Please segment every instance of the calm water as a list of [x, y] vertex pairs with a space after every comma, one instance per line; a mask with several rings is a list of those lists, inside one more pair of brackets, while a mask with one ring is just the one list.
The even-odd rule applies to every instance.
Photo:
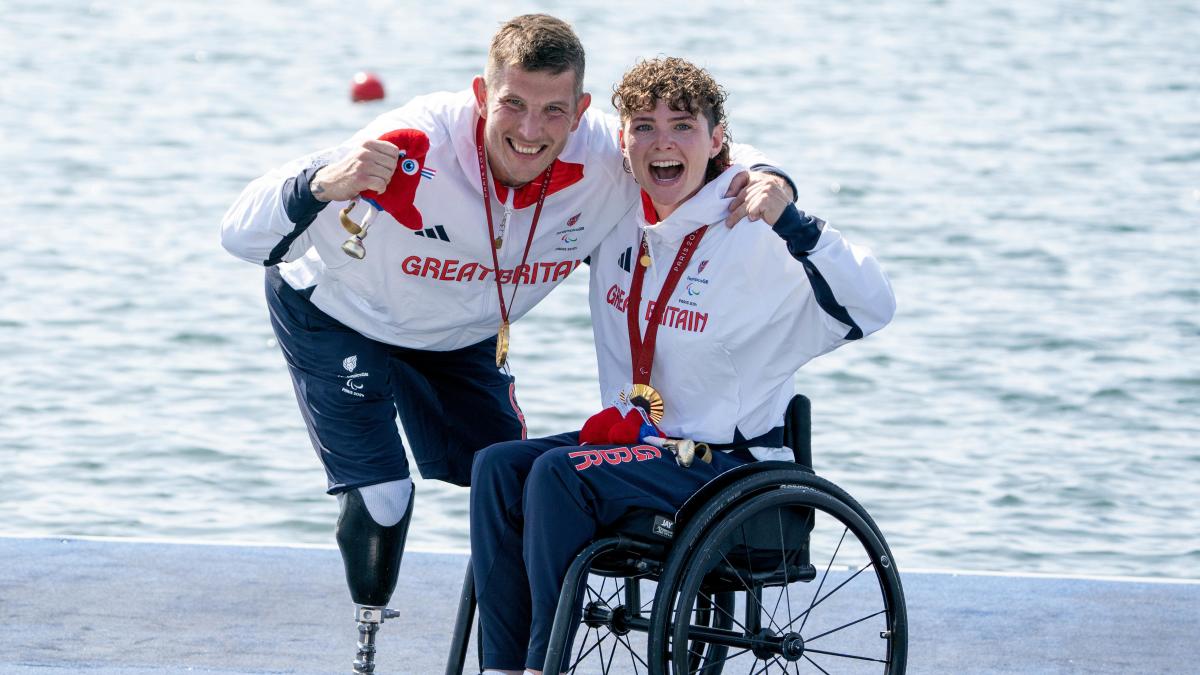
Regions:
[[[904, 566], [1200, 577], [1200, 78], [1200, 13], [1195, 2], [694, 2], [658, 10], [620, 1], [545, 4], [576, 25], [589, 51], [588, 86], [605, 109], [611, 85], [637, 56], [680, 55], [706, 65], [730, 91], [733, 134], [772, 153], [802, 188], [801, 205], [875, 249], [893, 279], [902, 309], [894, 324], [875, 337], [810, 365], [797, 382], [815, 401], [817, 469], [859, 497], [878, 518]], [[498, 22], [530, 5], [499, 2], [483, 12], [472, 2], [15, 2], [0, 25], [0, 155], [6, 199], [0, 247], [0, 532], [331, 544], [335, 502], [328, 497], [265, 316], [260, 270], [227, 256], [218, 244], [218, 219], [244, 183], [278, 162], [340, 140], [381, 111], [421, 92], [466, 87]], [[532, 434], [575, 428], [598, 406], [584, 278], [581, 274], [515, 329], [513, 361]], [[420, 546], [466, 548], [466, 492], [425, 481], [411, 538]], [[379, 72], [389, 89], [389, 102], [355, 107], [345, 96], [351, 75], [362, 67]]]

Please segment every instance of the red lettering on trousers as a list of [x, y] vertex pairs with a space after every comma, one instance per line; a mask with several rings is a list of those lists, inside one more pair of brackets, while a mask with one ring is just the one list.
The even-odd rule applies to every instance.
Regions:
[[582, 471], [592, 467], [604, 464], [615, 465], [636, 461], [640, 462], [662, 457], [661, 450], [651, 445], [639, 445], [631, 447], [623, 446], [606, 449], [583, 449], [569, 453], [568, 458], [581, 460], [573, 466], [578, 471]]

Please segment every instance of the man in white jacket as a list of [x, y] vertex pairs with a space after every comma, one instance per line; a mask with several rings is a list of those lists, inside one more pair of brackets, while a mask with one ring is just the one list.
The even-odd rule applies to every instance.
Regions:
[[[395, 418], [399, 414], [422, 476], [467, 485], [474, 451], [495, 442], [525, 438], [525, 426], [505, 360], [509, 326], [564, 280], [637, 203], [637, 187], [622, 167], [615, 119], [589, 110], [590, 96], [582, 91], [585, 53], [569, 25], [547, 15], [526, 15], [507, 22], [493, 38], [485, 77], [476, 77], [471, 91], [426, 95], [380, 117], [342, 145], [296, 160], [252, 182], [228, 211], [222, 225], [222, 244], [237, 257], [267, 267], [267, 298], [273, 327], [289, 366], [301, 412], [341, 509], [337, 533], [352, 597], [368, 630], [378, 623], [394, 588], [412, 506], [412, 482]], [[730, 222], [778, 211], [791, 198], [785, 177], [756, 172], [738, 182]], [[739, 161], [751, 167], [765, 163], [754, 151], [739, 147]]]

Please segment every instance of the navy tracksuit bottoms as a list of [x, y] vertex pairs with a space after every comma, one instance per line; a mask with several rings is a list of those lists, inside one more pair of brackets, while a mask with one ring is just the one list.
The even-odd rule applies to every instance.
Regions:
[[409, 477], [410, 468], [396, 422], [397, 412], [422, 477], [468, 485], [474, 451], [498, 441], [525, 438], [524, 419], [515, 399], [515, 379], [505, 370], [495, 367], [495, 338], [457, 350], [441, 352], [399, 347], [371, 340], [324, 313], [309, 300], [315, 287], [301, 290], [291, 289], [274, 266], [266, 271], [266, 297], [272, 326], [290, 371], [300, 409], [318, 456], [326, 470], [330, 494]]
[[625, 446], [578, 446], [578, 431], [539, 439], [498, 443], [478, 452], [473, 465], [470, 516], [472, 563], [482, 627], [484, 667], [503, 670], [542, 669], [562, 581], [572, 560], [603, 528], [616, 522], [630, 509], [648, 509], [672, 515], [699, 488], [720, 473], [751, 460], [748, 452], [714, 453], [712, 465], [697, 461], [689, 468], [679, 467], [670, 453], [647, 445]]

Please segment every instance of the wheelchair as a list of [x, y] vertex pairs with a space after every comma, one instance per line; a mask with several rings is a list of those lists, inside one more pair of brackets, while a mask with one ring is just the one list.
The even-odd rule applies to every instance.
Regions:
[[[807, 398], [799, 394], [792, 399], [786, 413], [785, 446], [792, 448], [796, 462], [756, 461], [721, 474], [700, 489], [674, 515], [633, 510], [579, 553], [566, 574], [550, 638], [545, 673], [555, 673], [551, 664], [563, 663], [561, 673], [710, 674], [879, 673], [902, 675], [906, 668], [907, 618], [900, 577], [886, 540], [865, 509], [838, 486], [813, 474], [810, 442], [811, 408]], [[462, 675], [475, 611], [474, 580], [468, 563], [445, 674]]]

